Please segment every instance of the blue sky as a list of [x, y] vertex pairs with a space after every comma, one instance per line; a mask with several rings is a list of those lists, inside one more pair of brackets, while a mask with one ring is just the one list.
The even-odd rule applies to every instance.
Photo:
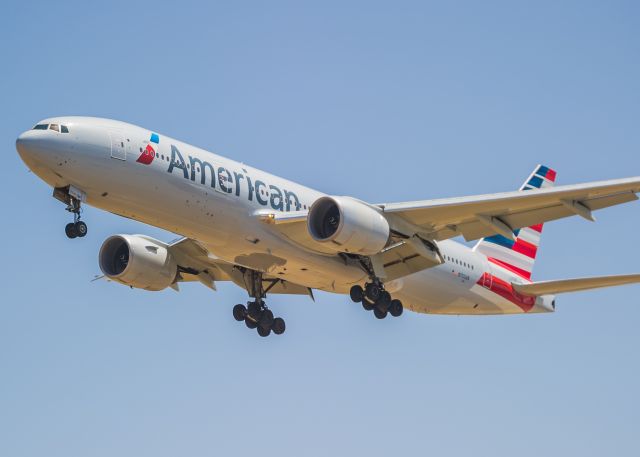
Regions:
[[[344, 297], [317, 292], [315, 304], [303, 298], [271, 296], [270, 306], [287, 319], [287, 334], [263, 340], [233, 320], [230, 306], [247, 300], [244, 290], [224, 284], [215, 294], [197, 284], [156, 294], [91, 280], [98, 271], [97, 252], [104, 238], [115, 233], [143, 233], [169, 241], [173, 234], [87, 208], [88, 237], [70, 242], [62, 230], [70, 217], [44, 184], [28, 171], [15, 152], [14, 139], [42, 117], [71, 114], [103, 116], [136, 123], [330, 193], [352, 195], [372, 202], [403, 201], [516, 189], [538, 162], [556, 168], [560, 184], [640, 175], [640, 35], [638, 2], [255, 2], [162, 3], [10, 2], [4, 5], [0, 16], [1, 106], [0, 141], [4, 151], [0, 310], [0, 456], [93, 456], [336, 455], [583, 455], [638, 456], [640, 311], [637, 286], [561, 296], [554, 315], [490, 317], [439, 317], [407, 313], [400, 319], [378, 321]], [[599, 212], [596, 225], [575, 217], [547, 225], [533, 278], [544, 279], [640, 271], [636, 228], [640, 223], [640, 205], [631, 204]]]

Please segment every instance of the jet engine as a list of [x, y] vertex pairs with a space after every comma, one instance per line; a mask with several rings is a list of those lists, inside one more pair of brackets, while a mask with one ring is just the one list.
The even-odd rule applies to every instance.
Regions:
[[178, 271], [176, 262], [164, 243], [141, 235], [115, 235], [106, 239], [99, 252], [99, 264], [103, 273], [110, 279], [132, 287], [153, 291], [157, 291], [165, 289], [175, 281]]
[[325, 196], [315, 201], [310, 208], [307, 220], [308, 231], [314, 240], [322, 243], [326, 243], [329, 247], [337, 252], [344, 252], [365, 255], [372, 255], [378, 253], [387, 245], [390, 235], [390, 228], [387, 221], [380, 211], [361, 201], [348, 197], [335, 197]]

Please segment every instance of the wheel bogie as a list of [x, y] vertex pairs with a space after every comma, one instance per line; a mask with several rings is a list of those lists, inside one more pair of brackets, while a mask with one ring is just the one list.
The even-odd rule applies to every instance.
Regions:
[[[389, 292], [384, 289], [384, 285], [378, 280], [365, 284], [364, 289], [357, 285], [353, 286], [350, 291], [350, 296], [353, 302], [361, 302], [363, 307], [367, 311], [374, 311], [376, 318], [383, 319], [389, 314], [395, 317], [400, 316], [403, 312], [403, 306], [400, 300], [392, 298]], [[376, 297], [375, 299], [371, 297]]]
[[258, 299], [248, 302], [246, 307], [241, 304], [235, 305], [233, 309], [233, 316], [238, 321], [244, 321], [245, 325], [250, 329], [256, 329], [258, 334], [262, 337], [269, 336], [272, 332], [277, 335], [284, 333], [285, 329], [285, 323], [283, 319], [279, 317], [276, 318], [271, 310], [267, 308], [263, 300]]

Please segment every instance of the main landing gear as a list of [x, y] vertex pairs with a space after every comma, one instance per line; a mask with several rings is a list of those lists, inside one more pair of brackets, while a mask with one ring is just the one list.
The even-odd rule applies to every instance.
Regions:
[[366, 283], [364, 289], [359, 285], [354, 285], [350, 290], [350, 296], [353, 302], [362, 303], [363, 308], [368, 311], [373, 311], [376, 318], [383, 319], [389, 314], [395, 317], [399, 317], [403, 312], [403, 306], [401, 301], [396, 299], [392, 299], [391, 295], [384, 289], [384, 285], [377, 279], [370, 283]]
[[247, 306], [238, 304], [233, 307], [233, 315], [236, 321], [244, 321], [245, 325], [250, 329], [256, 329], [258, 334], [262, 337], [269, 336], [271, 332], [277, 335], [284, 333], [286, 328], [284, 320], [280, 317], [275, 317], [273, 313], [266, 305], [264, 299], [269, 288], [264, 291], [262, 273], [251, 270], [246, 270], [243, 272], [246, 287], [249, 294], [255, 300], [247, 302]]
[[81, 218], [80, 214], [81, 210], [81, 201], [71, 196], [69, 196], [69, 202], [66, 210], [72, 213], [74, 218], [74, 222], [70, 223], [65, 226], [65, 232], [67, 237], [71, 239], [78, 237], [83, 238], [87, 233], [87, 226], [84, 222], [80, 220]]

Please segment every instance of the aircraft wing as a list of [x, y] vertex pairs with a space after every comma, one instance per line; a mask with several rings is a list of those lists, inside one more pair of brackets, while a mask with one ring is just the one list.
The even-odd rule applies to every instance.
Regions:
[[[216, 291], [216, 281], [232, 281], [241, 287], [245, 288], [244, 279], [242, 272], [242, 265], [236, 265], [220, 259], [209, 251], [200, 242], [187, 238], [182, 238], [166, 246], [179, 266], [178, 282], [189, 282], [198, 281]], [[272, 276], [264, 275], [263, 288], [272, 294], [284, 294], [307, 295], [314, 297], [309, 288]]]
[[513, 288], [518, 292], [525, 295], [537, 296], [544, 295], [552, 295], [562, 293], [579, 291], [636, 283], [640, 282], [640, 274], [594, 277], [537, 282], [525, 284], [520, 284], [512, 283]]
[[468, 241], [497, 234], [513, 238], [513, 230], [574, 215], [578, 215], [593, 221], [592, 211], [636, 200], [640, 191], [640, 177], [628, 178], [539, 189], [463, 197], [376, 205], [383, 208], [384, 214], [393, 226], [408, 228], [417, 234], [432, 240], [442, 240], [461, 235]]

